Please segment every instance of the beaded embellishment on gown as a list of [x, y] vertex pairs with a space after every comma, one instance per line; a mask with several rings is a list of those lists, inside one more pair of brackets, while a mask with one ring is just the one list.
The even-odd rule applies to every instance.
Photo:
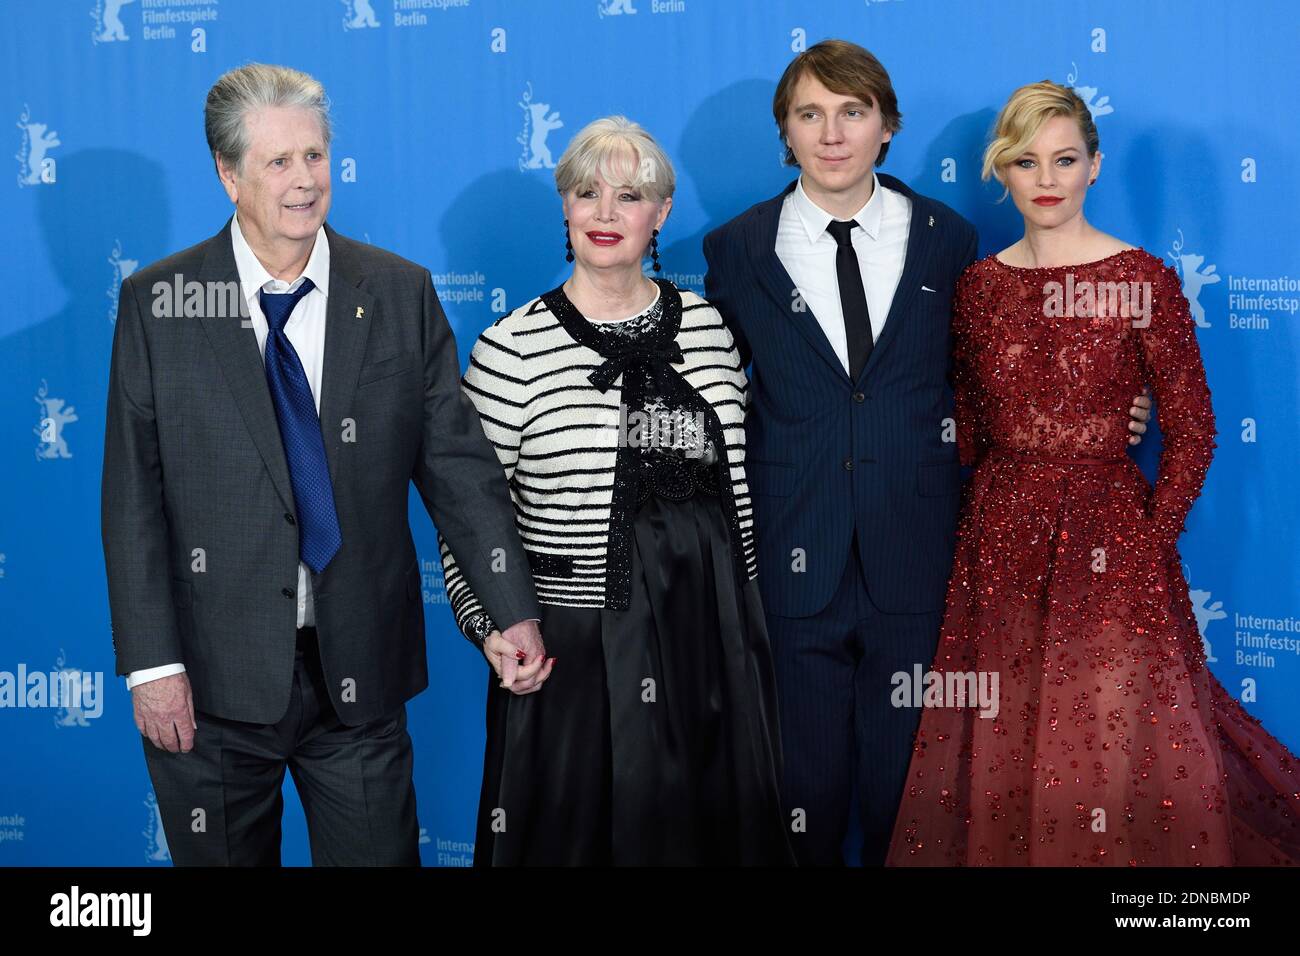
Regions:
[[[1296, 759], [1232, 698], [1208, 668], [1175, 544], [1205, 478], [1215, 444], [1214, 418], [1192, 320], [1176, 273], [1143, 250], [1126, 250], [1093, 263], [1059, 268], [1017, 268], [990, 257], [971, 265], [958, 284], [953, 326], [956, 420], [962, 463], [977, 465], [965, 493], [942, 633], [932, 670], [948, 687], [972, 686], [969, 675], [997, 678], [996, 707], [928, 706], [923, 710], [888, 861], [892, 865], [1275, 865], [1300, 863], [1300, 782]], [[1126, 453], [1129, 403], [1146, 382], [1153, 387], [1164, 443], [1154, 489]], [[1126, 289], [1133, 293], [1127, 315], [1063, 315], [1050, 304], [1070, 278], [1074, 288]]]

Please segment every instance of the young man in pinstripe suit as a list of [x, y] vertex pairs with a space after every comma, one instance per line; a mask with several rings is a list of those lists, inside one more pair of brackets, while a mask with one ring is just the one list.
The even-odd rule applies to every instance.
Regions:
[[[902, 120], [888, 74], [872, 54], [854, 43], [828, 39], [794, 58], [778, 84], [772, 108], [791, 163], [802, 174], [779, 195], [749, 209], [705, 237], [706, 296], [731, 327], [751, 376], [747, 464], [759, 557], [759, 577], [777, 673], [784, 756], [783, 799], [798, 860], [805, 865], [841, 865], [854, 793], [862, 834], [860, 858], [864, 865], [881, 865], [887, 852], [920, 710], [892, 705], [893, 674], [929, 669], [936, 646], [952, 559], [961, 480], [947, 379], [952, 295], [959, 276], [977, 257], [977, 230], [948, 206], [916, 193], [894, 177], [876, 173]], [[1134, 431], [1145, 429], [1147, 399], [1136, 399]]]

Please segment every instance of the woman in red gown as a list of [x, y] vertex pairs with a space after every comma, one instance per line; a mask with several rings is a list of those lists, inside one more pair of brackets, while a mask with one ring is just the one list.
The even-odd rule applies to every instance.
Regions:
[[[957, 675], [982, 675], [996, 706], [980, 708], [954, 694], [923, 711], [888, 860], [890, 865], [1271, 865], [1300, 863], [1300, 763], [1229, 695], [1208, 669], [1175, 546], [1186, 516], [1200, 490], [1215, 447], [1213, 411], [1191, 317], [1176, 274], [1159, 259], [1093, 229], [1082, 216], [1083, 198], [1101, 168], [1096, 131], [1086, 107], [1071, 90], [1045, 81], [1017, 90], [1000, 115], [984, 169], [1005, 184], [1025, 219], [1025, 238], [971, 266], [959, 280], [953, 328], [957, 433], [963, 463], [977, 465], [966, 491], [943, 629], [932, 670], [936, 687], [958, 687]], [[1154, 489], [1126, 453], [1129, 396], [1152, 386], [1165, 439]]]

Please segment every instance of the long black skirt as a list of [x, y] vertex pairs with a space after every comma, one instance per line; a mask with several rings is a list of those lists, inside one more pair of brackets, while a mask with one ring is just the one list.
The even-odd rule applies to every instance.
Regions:
[[486, 751], [475, 848], [475, 865], [793, 865], [778, 793], [781, 757], [773, 666], [761, 604], [754, 580], [738, 585], [724, 513], [719, 498], [699, 491], [681, 502], [650, 495], [634, 517], [630, 601], [628, 611], [543, 605], [542, 633], [548, 655], [556, 658], [551, 676], [538, 692], [517, 697], [489, 671]]

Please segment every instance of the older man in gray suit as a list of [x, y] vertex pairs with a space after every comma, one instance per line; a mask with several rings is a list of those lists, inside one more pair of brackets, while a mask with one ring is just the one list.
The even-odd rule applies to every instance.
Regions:
[[207, 96], [205, 126], [216, 169], [237, 212], [216, 236], [134, 274], [122, 284], [110, 375], [103, 480], [102, 525], [118, 674], [126, 674], [170, 849], [176, 864], [279, 865], [282, 781], [287, 765], [304, 803], [314, 864], [418, 865], [418, 833], [405, 702], [427, 686], [421, 578], [407, 517], [409, 481], [414, 481], [432, 519], [458, 556], [467, 577], [517, 655], [501, 665], [503, 682], [519, 694], [536, 690], [545, 673], [537, 603], [500, 464], [461, 388], [456, 345], [426, 268], [341, 236], [324, 222], [330, 205], [329, 116], [324, 90], [312, 77], [291, 69], [253, 64], [223, 74]]

